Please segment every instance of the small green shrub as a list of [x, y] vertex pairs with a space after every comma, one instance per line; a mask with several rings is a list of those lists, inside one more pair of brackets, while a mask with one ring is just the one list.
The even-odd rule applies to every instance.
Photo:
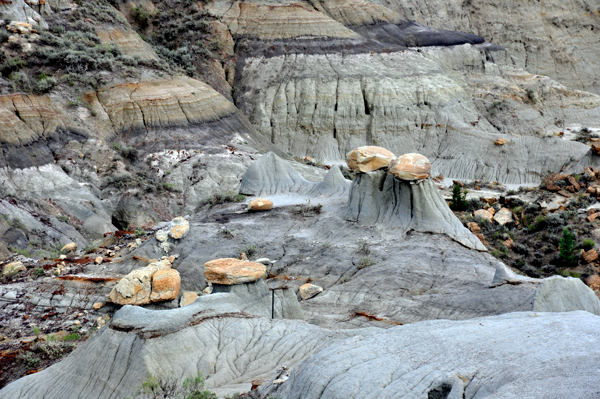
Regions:
[[258, 250], [257, 245], [253, 244], [254, 245], [250, 245], [241, 251], [239, 252], [244, 252], [249, 258], [252, 257], [257, 254]]
[[584, 239], [582, 242], [581, 246], [584, 250], [588, 251], [593, 248], [595, 247], [595, 243], [593, 240], [589, 239]]
[[245, 196], [241, 194], [236, 194], [231, 191], [228, 191], [224, 194], [216, 193], [212, 196], [207, 198], [201, 202], [201, 205], [207, 205], [207, 204], [211, 207], [217, 205], [227, 203], [237, 203], [242, 202], [246, 200]]
[[204, 389], [205, 384], [201, 374], [199, 373], [194, 377], [188, 377], [182, 382], [178, 379], [172, 373], [171, 376], [158, 375], [158, 376], [151, 375], [138, 389], [133, 398], [153, 399], [160, 398], [185, 399], [217, 399], [216, 394]]
[[467, 209], [468, 205], [466, 198], [467, 190], [463, 191], [458, 183], [454, 183], [452, 194], [452, 198], [449, 206], [450, 206], [451, 210], [456, 211], [464, 211]]
[[35, 279], [46, 276], [45, 275], [45, 272], [43, 268], [35, 268], [32, 274], [33, 278]]
[[566, 266], [572, 266], [577, 264], [577, 261], [575, 253], [575, 238], [573, 233], [566, 228], [563, 231], [563, 235], [560, 241], [559, 246], [559, 258], [562, 264]]
[[21, 361], [25, 363], [28, 367], [32, 369], [38, 367], [41, 363], [41, 359], [37, 356], [34, 354], [30, 352], [26, 352], [24, 353], [20, 353], [16, 358]]
[[357, 241], [358, 245], [358, 249], [357, 252], [366, 256], [370, 254], [371, 253], [370, 246], [370, 245], [367, 239], [363, 238], [358, 240]]
[[368, 257], [361, 257], [358, 262], [357, 267], [359, 270], [373, 265], [377, 263], [372, 259]]
[[65, 341], [77, 340], [80, 339], [80, 335], [77, 333], [72, 333], [67, 335], [62, 339]]
[[174, 183], [164, 183], [163, 188], [168, 191], [173, 192], [177, 191], [176, 186]]

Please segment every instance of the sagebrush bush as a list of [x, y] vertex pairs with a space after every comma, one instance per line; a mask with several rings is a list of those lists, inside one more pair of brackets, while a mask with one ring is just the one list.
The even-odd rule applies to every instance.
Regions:
[[593, 240], [589, 239], [584, 239], [582, 242], [581, 246], [584, 250], [588, 251], [593, 248], [595, 247], [595, 243]]

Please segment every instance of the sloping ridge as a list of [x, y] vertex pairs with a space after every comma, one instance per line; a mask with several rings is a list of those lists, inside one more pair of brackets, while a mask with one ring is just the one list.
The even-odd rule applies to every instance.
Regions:
[[307, 180], [297, 171], [293, 167], [290, 163], [285, 161], [272, 152], [269, 152], [261, 157], [250, 166], [244, 174], [239, 192], [242, 194], [259, 196], [264, 195], [287, 194], [292, 193], [315, 196], [342, 196], [347, 195], [351, 182], [345, 179], [337, 166], [333, 166], [324, 178], [322, 182], [318, 183], [314, 183]]
[[[271, 395], [287, 399], [398, 398], [521, 398], [525, 397], [580, 398], [598, 397], [600, 393], [597, 383], [598, 363], [600, 356], [598, 333], [600, 317], [580, 311], [565, 313], [514, 313], [455, 322], [444, 320], [430, 321], [396, 327], [365, 337], [356, 337], [334, 344], [305, 361], [293, 372], [288, 381]], [[592, 345], [573, 345], [572, 342], [586, 342]]]

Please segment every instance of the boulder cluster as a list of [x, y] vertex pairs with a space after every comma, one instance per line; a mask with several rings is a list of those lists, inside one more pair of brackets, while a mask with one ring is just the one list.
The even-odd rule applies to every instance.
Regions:
[[349, 152], [346, 156], [346, 161], [349, 168], [355, 173], [365, 173], [387, 168], [390, 173], [395, 177], [401, 180], [408, 181], [416, 181], [418, 183], [430, 177], [431, 167], [430, 161], [423, 155], [416, 153], [411, 153], [405, 154], [397, 158], [394, 154], [385, 148], [374, 146], [367, 146], [363, 147], [359, 147]]
[[154, 302], [168, 301], [177, 298], [180, 289], [181, 279], [179, 272], [171, 267], [175, 258], [173, 256], [168, 258], [164, 257], [160, 260], [153, 259], [146, 267], [135, 269], [128, 274], [117, 283], [108, 296], [108, 300], [119, 305], [144, 305]]

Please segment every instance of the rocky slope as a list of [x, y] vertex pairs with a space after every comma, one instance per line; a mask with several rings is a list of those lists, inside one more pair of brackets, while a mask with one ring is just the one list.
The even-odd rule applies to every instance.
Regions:
[[[434, 325], [460, 333], [476, 327], [475, 316], [491, 321], [479, 337], [484, 346], [498, 332], [517, 339], [526, 329], [507, 331], [510, 321], [558, 334], [564, 325], [594, 325], [596, 315], [539, 313], [539, 325], [528, 312], [561, 312], [579, 310], [600, 314], [600, 300], [581, 280], [600, 293], [597, 222], [600, 103], [596, 70], [598, 6], [591, 1], [506, 4], [481, 0], [434, 2], [359, 0], [287, 1], [89, 0], [11, 1], [0, 4], [0, 257], [3, 266], [0, 293], [1, 340], [0, 370], [7, 370], [2, 385], [26, 373], [36, 373], [3, 389], [0, 397], [86, 396], [113, 397], [129, 395], [152, 374], [166, 368], [185, 378], [184, 365], [197, 364], [211, 388], [248, 390], [254, 378], [272, 378], [277, 368], [306, 362], [286, 384], [287, 369], [254, 395], [333, 397], [361, 396], [363, 388], [388, 397], [378, 373], [370, 374], [361, 388], [345, 382], [353, 373], [309, 373], [325, 350], [344, 351], [343, 337], [373, 335], [360, 351], [373, 354], [389, 340], [401, 342]], [[545, 393], [542, 382], [558, 376], [534, 364], [531, 350], [548, 351], [547, 342], [536, 338], [534, 346], [517, 348], [525, 359], [520, 388], [509, 388], [511, 373], [495, 373], [493, 385], [485, 382], [496, 364], [511, 369], [511, 361], [486, 363], [463, 352], [433, 351], [432, 356], [450, 357], [479, 365], [463, 385], [447, 375], [464, 372], [445, 362], [440, 373], [415, 385], [409, 372], [391, 378], [391, 386], [412, 386], [405, 395], [472, 396], [484, 391], [494, 395], [519, 396], [522, 390]], [[365, 145], [383, 147], [397, 155], [419, 152], [431, 161], [425, 175], [407, 180], [388, 171], [387, 163], [365, 173], [344, 166], [345, 153]], [[201, 266], [212, 259], [240, 257], [266, 265], [266, 280], [229, 286], [208, 279]], [[450, 211], [448, 185], [454, 178], [471, 191], [462, 211]], [[575, 396], [595, 394], [586, 377], [578, 388], [571, 373], [557, 379]], [[559, 249], [563, 227], [577, 233], [567, 265]], [[159, 298], [144, 309], [119, 306], [139, 296]], [[76, 335], [75, 344], [92, 337], [64, 361], [41, 372], [76, 346], [60, 337]], [[314, 392], [301, 381], [322, 379], [318, 388], [340, 379], [340, 384]], [[252, 209], [244, 195], [261, 196], [266, 209]], [[176, 217], [188, 229], [172, 235], [170, 220]], [[88, 383], [61, 377], [74, 371], [81, 369]], [[192, 351], [180, 342], [196, 342], [200, 336], [204, 351]], [[349, 359], [326, 355], [336, 371]], [[164, 277], [161, 295], [149, 270]], [[573, 352], [573, 363], [590, 359], [586, 353]], [[383, 332], [373, 329], [424, 322]], [[577, 339], [595, 344], [583, 329]], [[428, 370], [432, 364], [423, 360], [414, 370]], [[82, 359], [90, 356], [98, 360], [81, 368]], [[269, 316], [303, 320], [269, 321]], [[527, 275], [516, 275], [503, 262]], [[173, 363], [161, 360], [176, 352]], [[557, 273], [577, 278], [547, 277]], [[509, 337], [498, 353], [508, 350]]]

